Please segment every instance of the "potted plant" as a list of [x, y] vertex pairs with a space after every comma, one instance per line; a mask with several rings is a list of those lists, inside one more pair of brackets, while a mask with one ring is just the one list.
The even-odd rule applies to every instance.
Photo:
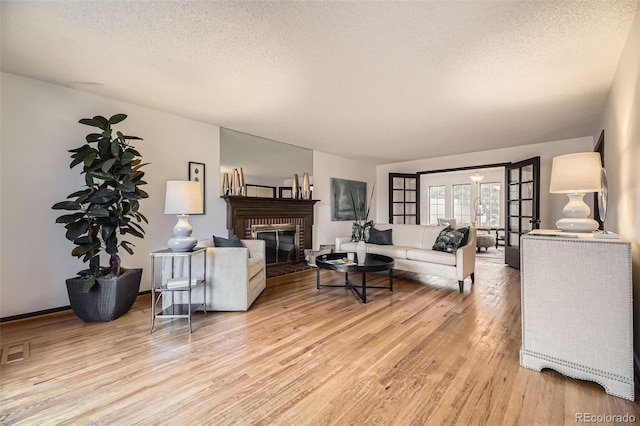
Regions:
[[[110, 321], [127, 312], [135, 301], [139, 291], [142, 269], [125, 269], [121, 267], [121, 260], [118, 253], [120, 248], [133, 255], [133, 244], [125, 240], [118, 240], [119, 236], [129, 236], [144, 238], [144, 232], [141, 222], [148, 223], [147, 219], [139, 210], [139, 200], [148, 197], [147, 193], [138, 187], [145, 184], [141, 154], [131, 145], [130, 140], [143, 140], [138, 137], [125, 135], [111, 128], [128, 117], [124, 114], [117, 114], [108, 119], [101, 116], [80, 119], [79, 123], [100, 129], [100, 133], [91, 133], [86, 136], [86, 144], [71, 150], [71, 168], [81, 165], [85, 180], [85, 188], [69, 195], [66, 200], [53, 205], [52, 209], [71, 211], [55, 219], [57, 223], [65, 223], [66, 238], [75, 244], [71, 254], [87, 263], [89, 268], [78, 272], [79, 276], [66, 281], [71, 306], [75, 314], [85, 322]], [[104, 250], [109, 256], [109, 266], [100, 267], [100, 255]]]

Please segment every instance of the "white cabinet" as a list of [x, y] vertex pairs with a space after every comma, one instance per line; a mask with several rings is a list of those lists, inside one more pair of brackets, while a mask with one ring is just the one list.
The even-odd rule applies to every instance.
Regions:
[[603, 386], [607, 393], [631, 400], [634, 398], [632, 280], [631, 275], [631, 244], [621, 239], [596, 239], [591, 235], [572, 237], [527, 234], [521, 238], [522, 332], [522, 345], [520, 353], [520, 365], [537, 371], [549, 368], [571, 377], [596, 382]]

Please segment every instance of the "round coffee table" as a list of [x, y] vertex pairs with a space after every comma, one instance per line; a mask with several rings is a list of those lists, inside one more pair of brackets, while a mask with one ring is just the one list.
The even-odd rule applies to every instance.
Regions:
[[[394, 259], [384, 255], [368, 253], [364, 263], [360, 264], [354, 262], [344, 261], [348, 257], [347, 253], [332, 253], [316, 257], [317, 275], [317, 289], [319, 290], [323, 287], [332, 287], [349, 288], [358, 296], [363, 303], [366, 303], [366, 292], [367, 288], [383, 288], [393, 292], [393, 275]], [[341, 285], [320, 284], [320, 269], [327, 269], [345, 273], [345, 283]], [[389, 287], [373, 286], [367, 286], [366, 281], [366, 273], [370, 272], [385, 271], [389, 270]], [[350, 282], [348, 276], [349, 273], [362, 273], [361, 285], [357, 286]]]

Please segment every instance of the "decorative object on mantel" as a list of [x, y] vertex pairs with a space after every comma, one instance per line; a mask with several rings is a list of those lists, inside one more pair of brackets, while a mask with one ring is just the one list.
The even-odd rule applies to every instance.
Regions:
[[201, 194], [202, 200], [202, 212], [199, 214], [204, 214], [206, 205], [205, 200], [205, 193], [206, 195], [205, 186], [205, 164], [196, 162], [189, 162], [188, 180], [200, 183]]
[[228, 173], [222, 173], [222, 191], [221, 191], [223, 196], [228, 195], [229, 195], [229, 191], [230, 189]]
[[601, 191], [601, 160], [598, 152], [581, 152], [577, 153], [564, 155], [553, 158], [550, 188], [549, 193], [567, 194], [569, 201], [563, 209], [564, 217], [555, 222], [558, 229], [569, 232], [592, 232], [599, 228], [598, 222], [588, 217], [590, 212], [589, 206], [584, 202], [583, 198], [586, 193], [597, 192]]
[[230, 187], [226, 194], [222, 195], [245, 196], [246, 194], [246, 187], [244, 177], [243, 169], [241, 168], [234, 168], [231, 174], [230, 183]]
[[[57, 218], [55, 223], [65, 223], [66, 238], [75, 244], [71, 254], [89, 264], [87, 269], [79, 272], [77, 277], [66, 280], [66, 284], [70, 303], [74, 313], [84, 322], [101, 322], [114, 320], [128, 311], [135, 301], [138, 294], [142, 275], [142, 268], [124, 269], [118, 251], [121, 248], [133, 255], [133, 244], [124, 239], [127, 235], [144, 238], [144, 231], [140, 223], [148, 223], [146, 217], [139, 211], [140, 201], [149, 195], [139, 187], [145, 184], [141, 155], [131, 144], [131, 140], [143, 140], [139, 137], [124, 135], [111, 127], [127, 119], [127, 114], [115, 114], [108, 119], [101, 116], [80, 119], [79, 123], [99, 129], [100, 133], [89, 133], [81, 147], [71, 150], [73, 160], [70, 167], [81, 165], [85, 188], [70, 195], [67, 200], [52, 205], [53, 210], [66, 210], [70, 212]], [[109, 267], [100, 267], [100, 255], [103, 250], [109, 254]]]
[[165, 207], [164, 214], [176, 214], [178, 219], [176, 224], [173, 229], [174, 237], [168, 240], [168, 248], [175, 252], [187, 252], [193, 250], [197, 243], [197, 239], [191, 235], [193, 229], [189, 221], [189, 214], [202, 214], [202, 199], [200, 186], [200, 182], [190, 181], [167, 181], [166, 188]]
[[246, 188], [243, 170], [241, 166], [240, 168], [237, 169], [238, 173], [238, 180], [240, 188], [240, 191], [238, 195], [242, 196], [246, 196]]
[[300, 190], [299, 185], [298, 174], [294, 174], [292, 184], [292, 189], [291, 187], [292, 194], [291, 194], [293, 199], [298, 199]]
[[362, 205], [358, 207], [364, 209], [364, 203], [366, 199], [366, 182], [362, 182], [336, 178], [331, 178], [330, 183], [330, 189], [331, 221], [347, 221], [356, 219], [355, 212], [352, 206], [350, 195], [352, 192], [357, 199], [361, 201]]
[[304, 172], [302, 181], [301, 198], [307, 200], [311, 199], [310, 177], [308, 172]]

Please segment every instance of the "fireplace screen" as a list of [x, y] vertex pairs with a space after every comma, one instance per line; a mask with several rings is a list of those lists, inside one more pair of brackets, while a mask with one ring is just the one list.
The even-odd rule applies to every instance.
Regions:
[[295, 224], [269, 224], [267, 225], [251, 225], [251, 235], [252, 239], [260, 239], [265, 241], [266, 251], [266, 264], [269, 265], [282, 263], [299, 262], [299, 225]]

